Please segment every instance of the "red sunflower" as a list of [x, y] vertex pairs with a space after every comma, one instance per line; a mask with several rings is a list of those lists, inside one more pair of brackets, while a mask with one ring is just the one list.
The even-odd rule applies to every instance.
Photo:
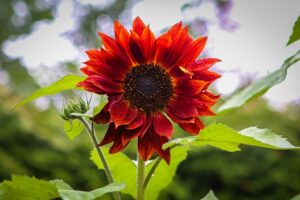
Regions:
[[194, 40], [188, 33], [188, 28], [180, 22], [174, 25], [170, 30], [156, 38], [148, 26], [147, 27], [138, 16], [133, 23], [132, 30], [128, 31], [116, 20], [114, 26], [115, 39], [103, 33], [99, 33], [104, 46], [99, 50], [94, 49], [87, 51], [89, 59], [81, 70], [88, 77], [77, 85], [88, 91], [108, 95], [108, 102], [102, 110], [93, 120], [97, 123], [110, 123], [107, 132], [100, 145], [104, 145], [113, 142], [109, 153], [116, 153], [125, 148], [132, 139], [138, 138], [138, 151], [141, 159], [146, 160], [150, 159], [155, 152], [168, 163], [170, 162], [170, 149], [163, 150], [161, 146], [172, 138], [173, 128], [169, 118], [190, 134], [196, 135], [204, 126], [199, 117], [213, 115], [211, 108], [219, 97], [208, 91], [208, 86], [221, 75], [208, 70], [214, 64], [221, 60], [213, 58], [205, 58], [196, 60], [206, 44], [207, 37], [200, 37]]

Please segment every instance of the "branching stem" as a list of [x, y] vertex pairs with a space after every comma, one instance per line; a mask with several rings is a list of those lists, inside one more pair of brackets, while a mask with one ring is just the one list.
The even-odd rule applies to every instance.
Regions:
[[[80, 120], [85, 127], [90, 136], [92, 142], [94, 146], [95, 147], [99, 157], [103, 165], [104, 169], [105, 172], [109, 183], [113, 183], [114, 181], [111, 171], [108, 165], [104, 155], [102, 151], [101, 147], [98, 146], [99, 143], [95, 133], [94, 127], [94, 123], [92, 122], [90, 127], [89, 123], [82, 117], [79, 117], [76, 119]], [[113, 195], [115, 200], [121, 200], [121, 197], [119, 192], [114, 192]]]

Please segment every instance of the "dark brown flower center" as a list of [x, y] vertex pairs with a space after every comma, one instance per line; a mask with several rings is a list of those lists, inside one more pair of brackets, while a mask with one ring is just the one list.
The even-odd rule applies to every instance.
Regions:
[[173, 94], [173, 90], [171, 78], [169, 74], [163, 69], [159, 65], [151, 64], [143, 64], [145, 65], [140, 65], [132, 68], [130, 72], [126, 76], [124, 83], [125, 97], [132, 105], [138, 107], [136, 108], [143, 109], [147, 113], [160, 109], [164, 108], [167, 102]]

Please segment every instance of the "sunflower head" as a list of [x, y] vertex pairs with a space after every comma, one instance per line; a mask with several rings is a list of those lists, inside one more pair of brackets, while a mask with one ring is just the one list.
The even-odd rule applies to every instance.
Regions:
[[108, 95], [108, 102], [93, 120], [97, 123], [109, 123], [109, 127], [100, 145], [111, 143], [110, 153], [116, 153], [125, 148], [132, 139], [138, 138], [138, 149], [140, 157], [144, 160], [150, 159], [155, 152], [168, 163], [170, 162], [170, 149], [162, 150], [162, 145], [171, 139], [173, 128], [171, 120], [192, 135], [198, 134], [204, 126], [199, 117], [213, 115], [211, 106], [215, 104], [219, 97], [208, 90], [209, 85], [221, 75], [208, 70], [220, 59], [212, 58], [204, 58], [197, 60], [207, 41], [207, 37], [201, 37], [194, 39], [188, 34], [188, 29], [180, 22], [171, 27], [169, 31], [157, 37], [152, 32], [149, 27], [144, 24], [138, 16], [133, 22], [132, 30], [128, 31], [119, 22], [115, 21], [114, 26], [114, 38], [99, 32], [104, 47], [87, 51], [89, 59], [81, 70], [88, 77], [77, 85], [88, 91]]

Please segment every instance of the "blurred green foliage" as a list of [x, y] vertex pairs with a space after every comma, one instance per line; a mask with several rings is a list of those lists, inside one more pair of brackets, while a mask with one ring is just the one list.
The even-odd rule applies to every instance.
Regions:
[[[42, 111], [31, 105], [27, 105], [16, 110], [11, 109], [21, 100], [20, 96], [31, 93], [39, 87], [35, 80], [17, 58], [13, 60], [0, 51], [0, 71], [6, 72], [9, 76], [9, 83], [0, 87], [0, 181], [10, 178], [11, 174], [29, 175], [49, 180], [54, 179], [63, 179], [75, 189], [88, 191], [103, 186], [107, 184], [104, 172], [97, 170], [96, 166], [89, 160], [91, 146], [86, 134], [80, 135], [71, 142], [63, 131], [64, 122], [52, 106]], [[208, 147], [200, 150], [190, 152], [188, 159], [181, 164], [173, 181], [160, 195], [159, 199], [176, 199], [181, 200], [202, 198], [212, 189], [221, 200], [240, 199], [250, 200], [259, 199], [290, 199], [300, 192], [300, 151], [277, 151], [248, 147], [237, 153], [229, 153]], [[237, 130], [256, 125], [261, 128], [269, 128], [286, 137], [295, 145], [300, 145], [300, 105], [290, 105], [281, 111], [276, 111], [262, 99], [258, 99], [240, 109], [212, 118], [206, 119], [207, 123], [216, 122], [221, 122], [229, 125]], [[33, 0], [20, 1], [16, 0], [10, 1], [0, 0], [0, 22], [1, 26], [0, 35], [0, 48], [6, 40], [32, 32], [35, 23], [42, 20], [52, 20], [59, 1]], [[108, 16], [110, 20], [120, 17], [121, 13], [128, 7], [130, 1], [117, 0], [107, 7], [99, 8], [88, 6], [82, 6], [76, 0], [76, 6], [85, 12], [83, 16], [78, 16], [78, 27], [69, 33], [70, 38], [77, 44], [96, 47], [96, 19]], [[25, 3], [28, 9], [29, 16], [19, 23], [16, 14], [15, 6], [18, 2]], [[99, 138], [101, 138], [106, 126], [98, 128]], [[73, 63], [66, 63], [74, 72], [78, 71]], [[128, 155], [133, 155], [134, 147], [130, 146], [127, 151]], [[176, 135], [181, 136], [187, 135], [177, 128]], [[105, 195], [104, 199], [111, 199], [111, 195]], [[127, 196], [123, 199], [132, 199]]]

